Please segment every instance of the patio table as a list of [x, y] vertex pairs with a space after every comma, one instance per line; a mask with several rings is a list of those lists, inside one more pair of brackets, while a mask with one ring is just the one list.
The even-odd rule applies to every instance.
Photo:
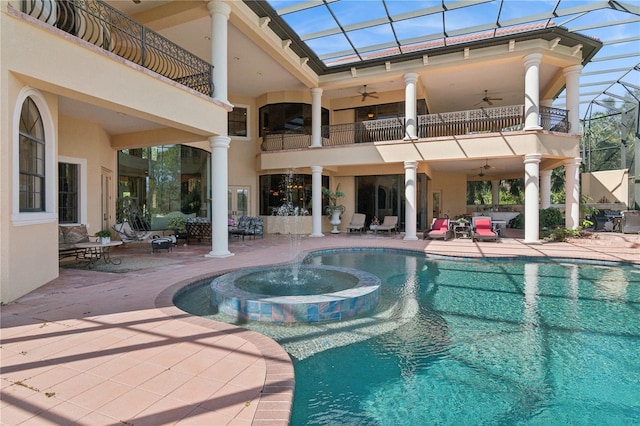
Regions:
[[108, 243], [92, 242], [77, 243], [75, 246], [78, 250], [76, 256], [77, 260], [88, 261], [88, 268], [92, 268], [101, 258], [106, 264], [112, 263], [110, 264], [119, 265], [123, 260], [118, 258], [114, 259], [110, 258], [110, 248], [121, 245], [123, 241], [112, 241]]

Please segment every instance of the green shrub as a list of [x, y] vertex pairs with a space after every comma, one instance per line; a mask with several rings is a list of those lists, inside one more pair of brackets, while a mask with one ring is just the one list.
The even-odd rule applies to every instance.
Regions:
[[594, 226], [594, 222], [585, 218], [585, 219], [582, 220], [581, 225], [581, 229], [590, 229]]
[[556, 228], [550, 232], [546, 238], [550, 241], [554, 241], [561, 242], [567, 241], [568, 238], [577, 238], [581, 236], [580, 232], [577, 230], [568, 229], [564, 228]]
[[540, 210], [540, 225], [541, 229], [553, 229], [558, 228], [564, 226], [564, 218], [562, 213], [558, 208], [549, 208]]
[[519, 215], [514, 218], [510, 220], [508, 226], [511, 228], [518, 229], [522, 229], [524, 226], [524, 214], [520, 213]]

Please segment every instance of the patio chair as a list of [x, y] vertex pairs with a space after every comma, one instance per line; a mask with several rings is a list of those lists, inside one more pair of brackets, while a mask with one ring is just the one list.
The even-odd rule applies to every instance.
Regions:
[[365, 226], [366, 215], [361, 213], [354, 213], [349, 224], [345, 226], [348, 234], [352, 231], [357, 231], [364, 232]]
[[444, 239], [445, 241], [454, 237], [454, 231], [450, 227], [449, 218], [435, 218], [431, 226], [431, 229], [425, 232], [423, 238], [424, 239], [430, 238], [431, 239]]
[[622, 233], [640, 233], [640, 211], [634, 210], [625, 210], [621, 212], [621, 224], [620, 229]]
[[385, 216], [383, 221], [382, 224], [378, 225], [375, 231], [376, 234], [379, 231], [385, 231], [397, 233], [398, 228], [398, 217], [396, 216]]
[[239, 240], [241, 237], [244, 241], [244, 236], [247, 235], [251, 226], [251, 217], [249, 216], [242, 215], [238, 217], [236, 226], [229, 228], [228, 232], [230, 236], [236, 236]]
[[120, 239], [123, 243], [137, 242], [144, 241], [151, 237], [154, 231], [144, 230], [136, 230], [132, 228], [129, 222], [123, 222], [121, 223], [116, 223], [112, 228], [118, 235]]
[[500, 238], [498, 234], [492, 230], [491, 218], [487, 216], [476, 216], [472, 218], [472, 224], [471, 235], [472, 241], [485, 240], [491, 240], [496, 241]]

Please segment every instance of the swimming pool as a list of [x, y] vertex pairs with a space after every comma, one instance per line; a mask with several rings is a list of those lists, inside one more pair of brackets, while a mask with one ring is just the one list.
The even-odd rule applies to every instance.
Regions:
[[[382, 283], [379, 307], [371, 315], [337, 323], [283, 327], [266, 324], [246, 325], [276, 339], [292, 355], [296, 376], [296, 387], [291, 424], [354, 424], [365, 425], [430, 424], [633, 424], [640, 416], [640, 270], [631, 267], [501, 260], [463, 261], [427, 258], [420, 254], [383, 250], [361, 250], [353, 251], [325, 251], [306, 258], [311, 263], [360, 269], [377, 275]], [[189, 312], [225, 321], [224, 315], [212, 313], [195, 290], [206, 291], [203, 285], [176, 298], [176, 305]]]

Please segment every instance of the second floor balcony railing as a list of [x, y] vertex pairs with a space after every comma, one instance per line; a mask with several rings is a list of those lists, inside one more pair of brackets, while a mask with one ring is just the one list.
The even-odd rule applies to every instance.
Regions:
[[[496, 132], [506, 132], [522, 130], [524, 126], [524, 105], [498, 107], [424, 115], [417, 117], [417, 138], [441, 137]], [[403, 117], [389, 119], [371, 120], [362, 122], [322, 126], [322, 146], [334, 146], [373, 142], [400, 140], [404, 139], [406, 135], [405, 121]], [[298, 133], [288, 133], [286, 134], [271, 134], [263, 136], [262, 151], [271, 151], [306, 148], [310, 145], [311, 135]], [[556, 108], [540, 107], [540, 126], [545, 130], [567, 133], [569, 130], [568, 111]]]
[[213, 66], [160, 35], [133, 20], [102, 1], [94, 0], [22, 0], [22, 12], [144, 67], [210, 97], [214, 95], [213, 76]]

